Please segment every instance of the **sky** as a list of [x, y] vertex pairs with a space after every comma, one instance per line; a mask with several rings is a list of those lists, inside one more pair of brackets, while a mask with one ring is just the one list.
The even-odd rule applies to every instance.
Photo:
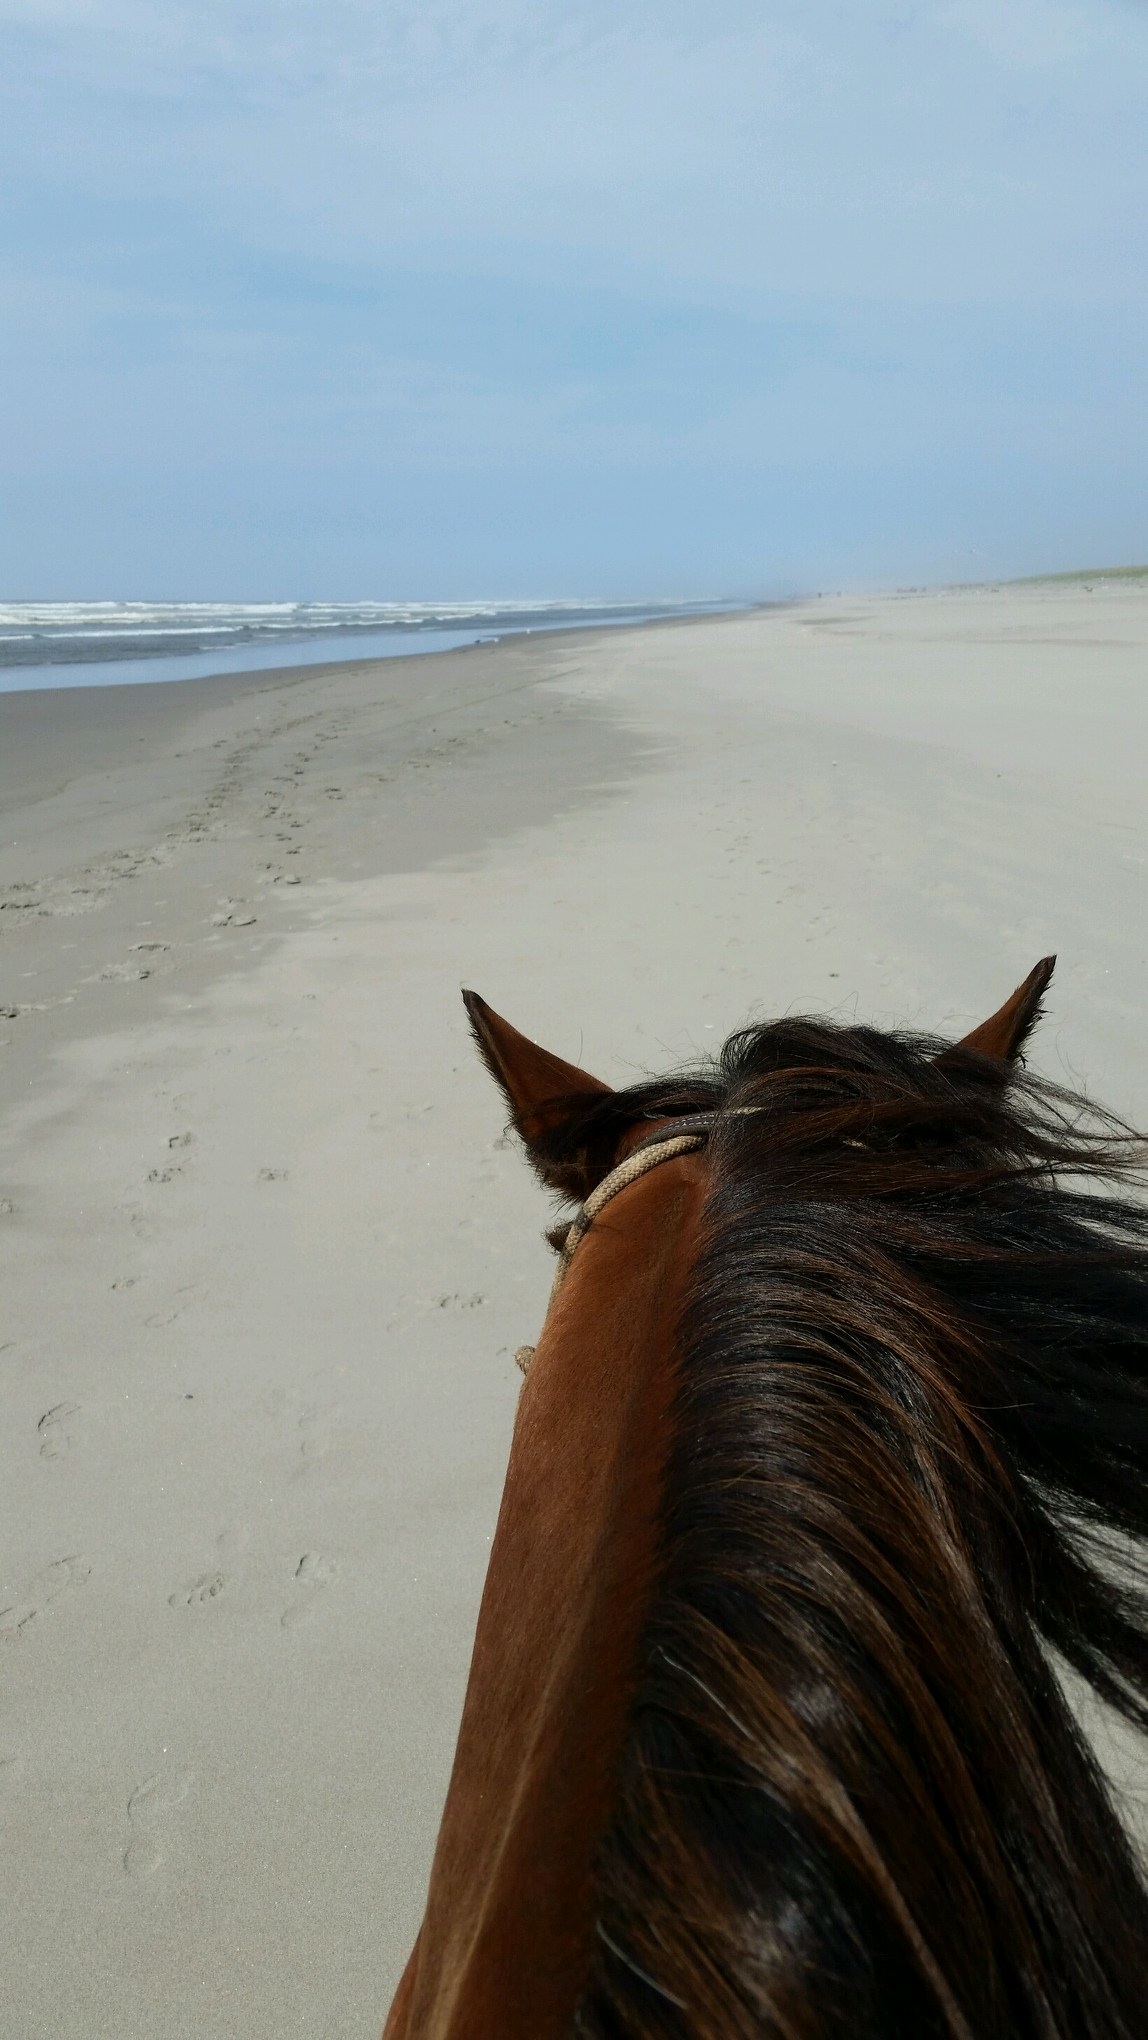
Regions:
[[11, 599], [408, 599], [743, 596], [988, 578], [1148, 558], [1148, 0], [0, 0], [0, 597]]

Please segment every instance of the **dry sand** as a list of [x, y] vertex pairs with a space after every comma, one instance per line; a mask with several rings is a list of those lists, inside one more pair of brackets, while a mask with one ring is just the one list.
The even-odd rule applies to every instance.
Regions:
[[[1038, 1062], [1148, 1122], [1145, 760], [1148, 590], [1046, 587], [819, 603], [743, 617], [527, 640], [437, 657], [185, 684], [0, 697], [0, 1804], [5, 1955], [0, 2020], [9, 2040], [373, 2040], [418, 1920], [517, 1391], [512, 1350], [535, 1333], [549, 1282], [545, 1203], [501, 1135], [499, 1102], [468, 1048], [457, 988], [466, 982], [557, 1051], [617, 1080], [711, 1046], [750, 1015], [804, 1008], [953, 1030], [985, 1015], [1046, 950], [1061, 952]], [[1097, 1728], [1135, 1818], [1148, 1786], [1141, 1751]]]

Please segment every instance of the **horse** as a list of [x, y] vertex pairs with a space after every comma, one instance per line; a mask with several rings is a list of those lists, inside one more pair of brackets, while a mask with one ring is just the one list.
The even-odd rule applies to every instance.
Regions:
[[423, 1920], [383, 2040], [1040, 2040], [1133, 2040], [1148, 2030], [1148, 1893], [1144, 1870], [1066, 1695], [1066, 1666], [1138, 1728], [1148, 1727], [1148, 1592], [1135, 1555], [1148, 1527], [1148, 1215], [1135, 1196], [1144, 1151], [1126, 1124], [1027, 1070], [1023, 1055], [1056, 959], [1046, 957], [995, 1015], [958, 1042], [795, 1017], [743, 1028], [706, 1065], [616, 1090], [528, 1040], [473, 993], [463, 993], [476, 1042], [541, 1182], [580, 1209], [549, 1236], [560, 1256], [553, 1296], [523, 1384]]

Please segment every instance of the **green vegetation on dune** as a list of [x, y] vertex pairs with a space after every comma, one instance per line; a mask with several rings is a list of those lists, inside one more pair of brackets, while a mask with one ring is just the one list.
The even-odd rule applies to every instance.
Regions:
[[1128, 565], [1115, 567], [1099, 567], [1091, 569], [1082, 569], [1021, 577], [1010, 585], [1020, 586], [1053, 583], [1070, 583], [1119, 580], [1124, 581], [1148, 580], [1148, 565]]

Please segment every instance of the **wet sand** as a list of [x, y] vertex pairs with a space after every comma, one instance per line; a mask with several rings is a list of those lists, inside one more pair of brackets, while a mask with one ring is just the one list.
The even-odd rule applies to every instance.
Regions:
[[[535, 1333], [548, 1284], [547, 1206], [503, 1136], [498, 1101], [469, 1050], [457, 988], [467, 982], [554, 1049], [618, 1080], [713, 1045], [746, 1017], [801, 1007], [954, 1031], [987, 1013], [1046, 950], [1061, 956], [1036, 1061], [1148, 1122], [1145, 759], [1148, 592], [1046, 587], [819, 603], [755, 615], [516, 641], [439, 656], [184, 684], [0, 696], [0, 1797], [7, 1938], [5, 2030], [43, 2040], [288, 2040], [376, 2035], [419, 1914], [518, 1384], [512, 1351]], [[1139, 1801], [1148, 1789], [1142, 1755], [1092, 1714], [1107, 1760]]]

